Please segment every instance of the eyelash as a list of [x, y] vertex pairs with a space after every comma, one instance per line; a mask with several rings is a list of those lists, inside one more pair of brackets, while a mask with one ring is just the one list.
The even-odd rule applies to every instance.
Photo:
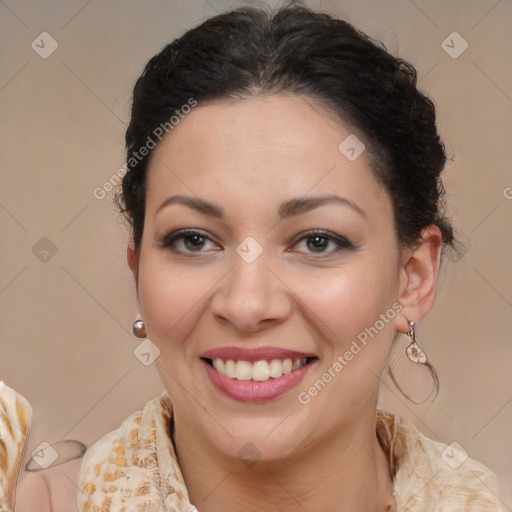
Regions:
[[[318, 230], [307, 231], [299, 240], [293, 244], [295, 245], [304, 240], [310, 239], [315, 237], [319, 237], [336, 243], [337, 247], [333, 251], [316, 253], [312, 252], [308, 254], [319, 254], [328, 255], [336, 253], [344, 249], [355, 249], [355, 246], [350, 243], [347, 239], [329, 232]], [[177, 250], [172, 246], [177, 240], [190, 238], [197, 235], [205, 239], [211, 240], [204, 232], [192, 229], [186, 229], [173, 232], [165, 236], [161, 242], [158, 242], [158, 245], [164, 248], [169, 248], [176, 252], [183, 252]], [[195, 252], [199, 254], [205, 251], [184, 251], [187, 253], [191, 254]]]

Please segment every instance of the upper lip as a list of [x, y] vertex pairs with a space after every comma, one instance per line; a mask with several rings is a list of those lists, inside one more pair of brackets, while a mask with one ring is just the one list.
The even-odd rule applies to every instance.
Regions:
[[225, 346], [206, 351], [201, 354], [202, 358], [210, 359], [239, 360], [253, 362], [261, 360], [284, 359], [297, 359], [317, 357], [315, 354], [269, 346], [254, 348], [245, 348], [234, 346]]

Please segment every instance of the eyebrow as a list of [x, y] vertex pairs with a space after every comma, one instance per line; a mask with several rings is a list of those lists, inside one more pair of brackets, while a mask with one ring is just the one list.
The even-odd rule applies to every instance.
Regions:
[[[347, 198], [335, 195], [321, 196], [294, 198], [281, 204], [278, 211], [279, 219], [281, 220], [291, 217], [304, 214], [321, 206], [332, 203], [342, 204], [349, 207], [365, 219], [368, 218], [366, 212], [355, 203]], [[181, 204], [199, 212], [201, 214], [221, 219], [224, 218], [224, 209], [219, 206], [202, 199], [181, 195], [173, 195], [165, 200], [156, 210], [155, 215], [165, 207], [171, 204]]]

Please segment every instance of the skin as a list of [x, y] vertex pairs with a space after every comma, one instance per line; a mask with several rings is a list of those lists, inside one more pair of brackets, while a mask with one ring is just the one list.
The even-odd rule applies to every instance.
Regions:
[[[392, 480], [384, 454], [375, 435], [376, 409], [381, 375], [385, 368], [395, 331], [408, 332], [407, 320], [421, 321], [434, 304], [441, 251], [441, 234], [437, 226], [426, 227], [418, 247], [401, 250], [395, 236], [391, 199], [372, 174], [366, 150], [352, 163], [337, 148], [354, 130], [309, 98], [293, 95], [273, 96], [199, 104], [155, 147], [149, 164], [144, 231], [139, 254], [130, 242], [126, 253], [135, 282], [138, 307], [149, 337], [161, 352], [155, 363], [174, 406], [176, 450], [191, 501], [202, 512], [222, 511], [309, 510], [365, 512], [391, 510]], [[298, 387], [272, 401], [252, 405], [227, 398], [210, 383], [199, 357], [203, 351], [227, 345], [246, 347], [274, 346], [314, 353], [319, 358]], [[376, 322], [394, 303], [402, 309], [306, 406], [297, 401], [298, 393], [311, 387], [350, 346], [357, 335]], [[336, 194], [356, 203], [366, 213], [364, 217], [346, 205], [332, 203], [281, 221], [277, 215], [280, 204], [292, 198]], [[175, 203], [155, 212], [163, 201], [174, 194], [203, 198], [225, 209], [222, 221]], [[346, 238], [356, 248], [336, 250], [336, 242], [320, 239], [326, 246], [316, 250], [314, 240], [302, 237], [311, 229], [321, 229]], [[170, 232], [186, 228], [201, 229], [204, 240], [178, 239], [171, 248], [158, 245]], [[250, 235], [264, 250], [250, 265], [235, 250]], [[249, 442], [258, 448], [258, 460], [250, 468], [236, 453]]]
[[71, 512], [76, 510], [76, 486], [82, 461], [81, 457], [59, 465], [36, 472], [24, 472], [20, 478], [17, 488], [15, 506], [14, 512]]

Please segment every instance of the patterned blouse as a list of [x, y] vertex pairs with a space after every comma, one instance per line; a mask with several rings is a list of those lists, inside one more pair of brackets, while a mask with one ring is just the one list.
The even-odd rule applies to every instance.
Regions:
[[[78, 482], [79, 490], [77, 497], [78, 512], [192, 512], [197, 510], [190, 502], [182, 474], [178, 463], [170, 434], [172, 425], [172, 404], [169, 396], [165, 390], [160, 396], [148, 402], [143, 410], [133, 413], [116, 429], [105, 435], [87, 450], [83, 459]], [[470, 458], [458, 445], [447, 445], [431, 440], [420, 432], [413, 423], [400, 416], [378, 409], [376, 430], [378, 438], [387, 456], [394, 484], [393, 494], [397, 504], [397, 512], [503, 512], [498, 495], [496, 476], [483, 464]]]

